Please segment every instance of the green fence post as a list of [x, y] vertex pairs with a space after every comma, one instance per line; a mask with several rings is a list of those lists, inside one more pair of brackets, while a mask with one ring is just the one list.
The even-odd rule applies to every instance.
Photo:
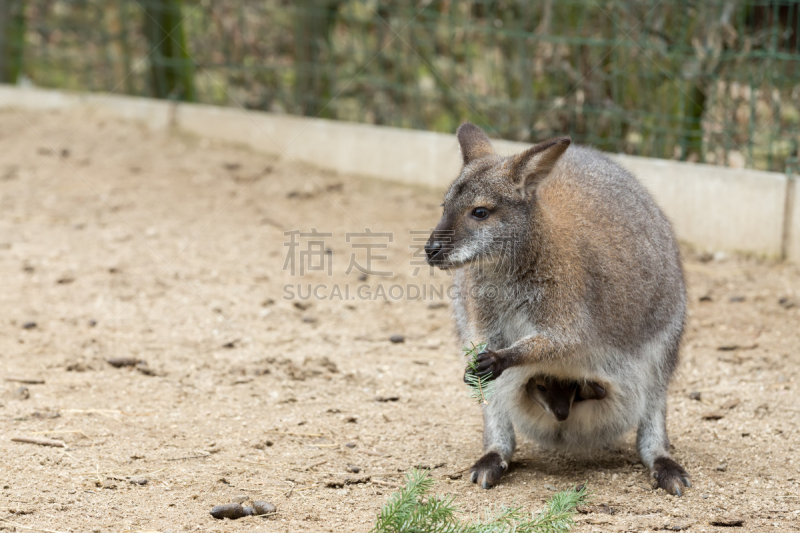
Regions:
[[295, 72], [295, 100], [299, 113], [316, 117], [325, 109], [323, 101], [330, 96], [330, 80], [322, 64], [323, 44], [329, 48], [331, 31], [334, 25], [341, 0], [329, 0], [320, 2], [316, 0], [298, 0], [295, 4], [294, 66]]
[[183, 29], [182, 0], [149, 0], [145, 5], [144, 14], [143, 31], [150, 47], [150, 78], [149, 83], [151, 95], [155, 97], [191, 101], [195, 100], [195, 92], [193, 80], [193, 62], [187, 50], [185, 33]]
[[25, 15], [25, 0], [0, 0], [0, 82], [15, 84], [21, 71], [25, 37], [26, 22]]

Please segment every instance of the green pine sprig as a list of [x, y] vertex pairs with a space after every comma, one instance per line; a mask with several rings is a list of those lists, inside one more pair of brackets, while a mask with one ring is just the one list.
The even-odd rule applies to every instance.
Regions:
[[406, 485], [399, 491], [392, 494], [387, 502], [383, 505], [372, 533], [563, 533], [572, 530], [577, 506], [586, 503], [587, 495], [585, 486], [578, 488], [556, 493], [540, 512], [528, 514], [517, 507], [501, 507], [497, 510], [486, 510], [484, 519], [465, 522], [458, 519], [456, 515], [459, 511], [454, 504], [454, 497], [431, 496], [433, 481], [427, 473], [413, 468], [406, 476]]
[[472, 344], [471, 348], [463, 347], [464, 355], [468, 357], [467, 365], [472, 372], [468, 372], [464, 378], [470, 391], [470, 398], [480, 404], [489, 404], [489, 399], [495, 392], [495, 385], [491, 371], [479, 376], [477, 369], [476, 356], [484, 351], [487, 345], [486, 343]]

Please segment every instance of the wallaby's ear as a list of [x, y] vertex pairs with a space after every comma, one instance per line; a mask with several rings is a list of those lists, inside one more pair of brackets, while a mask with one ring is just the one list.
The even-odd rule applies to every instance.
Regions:
[[538, 144], [517, 156], [512, 174], [512, 178], [523, 197], [529, 196], [550, 172], [571, 143], [570, 137], [559, 137]]
[[489, 155], [495, 155], [489, 139], [483, 131], [472, 123], [466, 122], [459, 127], [456, 134], [461, 150], [463, 158], [463, 164], [466, 165], [473, 161]]

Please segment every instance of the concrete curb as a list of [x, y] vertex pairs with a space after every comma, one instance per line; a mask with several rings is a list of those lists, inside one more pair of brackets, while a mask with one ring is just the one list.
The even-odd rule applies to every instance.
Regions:
[[[61, 91], [0, 85], [0, 109], [5, 107], [44, 110], [66, 109], [84, 106], [96, 112], [141, 122], [154, 129], [173, 127], [203, 137], [244, 144], [260, 151], [281, 155], [296, 161], [335, 171], [410, 184], [444, 189], [459, 172], [460, 154], [454, 135], [351, 123], [230, 108], [105, 94], [77, 94]], [[611, 158], [634, 173], [651, 192], [670, 218], [680, 239], [709, 251], [725, 250], [750, 253], [768, 257], [787, 257], [800, 262], [800, 209], [794, 208], [796, 194], [792, 195], [787, 175], [768, 172], [610, 154]], [[497, 153], [512, 154], [531, 145], [497, 140], [494, 144]]]

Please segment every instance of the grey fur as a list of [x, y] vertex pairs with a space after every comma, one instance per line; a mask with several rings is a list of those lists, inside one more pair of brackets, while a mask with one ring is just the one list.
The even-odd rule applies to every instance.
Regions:
[[[472, 479], [487, 488], [496, 482], [515, 450], [515, 428], [546, 447], [569, 451], [583, 451], [609, 445], [634, 428], [638, 429], [637, 445], [641, 459], [664, 489], [679, 496], [683, 486], [690, 486], [687, 473], [670, 458], [665, 416], [667, 387], [677, 364], [686, 311], [686, 294], [679, 250], [669, 221], [639, 182], [631, 174], [595, 150], [570, 145], [567, 137], [543, 143], [517, 156], [501, 157], [486, 149], [489, 139], [476, 127], [467, 123], [458, 130], [465, 167], [445, 195], [444, 213], [426, 248], [431, 264], [454, 271], [454, 282], [461, 296], [452, 301], [456, 327], [462, 345], [487, 341], [489, 350], [480, 365], [497, 376], [494, 400], [484, 408], [484, 456], [473, 468]], [[585, 384], [590, 381], [603, 385], [608, 395], [603, 400], [574, 403], [569, 418], [559, 423], [526, 394], [526, 383], [536, 374]], [[488, 207], [488, 218], [479, 219], [476, 207]]]

